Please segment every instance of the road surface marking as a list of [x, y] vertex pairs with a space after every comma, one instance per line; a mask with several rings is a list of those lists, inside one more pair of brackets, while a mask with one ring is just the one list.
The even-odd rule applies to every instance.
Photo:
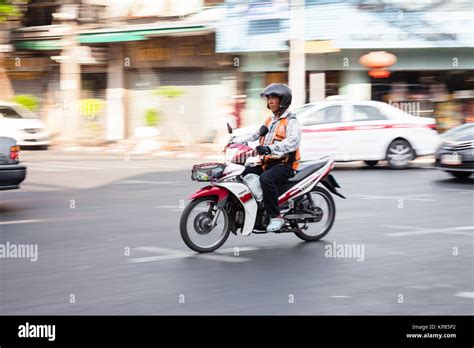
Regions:
[[173, 253], [177, 253], [181, 252], [181, 251], [173, 249], [159, 247], [151, 246], [144, 246], [142, 247], [137, 247], [133, 249], [135, 250], [148, 252], [152, 252]]
[[[151, 246], [145, 246], [143, 247], [138, 247], [134, 249], [136, 250], [150, 252], [177, 252], [178, 250], [166, 248]], [[252, 251], [261, 249], [262, 248], [254, 247], [232, 247], [234, 248], [219, 249], [214, 252], [221, 253], [232, 253], [237, 250], [242, 251]]]
[[33, 171], [56, 172], [60, 172], [76, 170], [78, 171], [99, 170], [114, 170], [118, 169], [129, 170], [148, 170], [171, 169], [179, 170], [184, 166], [178, 163], [162, 162], [152, 161], [154, 162], [142, 162], [121, 160], [119, 161], [77, 161], [73, 162], [71, 161], [59, 162], [55, 161], [45, 162], [25, 162], [25, 165]]
[[455, 227], [452, 229], [459, 230], [470, 230], [474, 231], [474, 226], [461, 226], [459, 227]]
[[180, 206], [172, 205], [159, 205], [154, 207], [154, 208], [163, 209], [175, 212], [182, 212], [184, 211], [184, 207], [182, 208], [178, 207]]
[[421, 201], [428, 202], [434, 202], [439, 200], [427, 198], [418, 198], [416, 197], [429, 196], [434, 196], [430, 194], [419, 194], [421, 195], [416, 195], [396, 196], [386, 196], [366, 195], [353, 195], [353, 197], [358, 197], [362, 199], [368, 199], [366, 200], [377, 199], [384, 199], [403, 200]]
[[177, 259], [192, 258], [200, 258], [202, 259], [236, 263], [237, 262], [245, 262], [250, 261], [250, 259], [239, 257], [234, 257], [221, 255], [205, 254], [197, 254], [193, 252], [182, 252], [178, 253], [165, 255], [146, 257], [130, 259], [127, 261], [134, 263], [139, 263], [155, 261], [160, 261]]
[[104, 166], [97, 163], [95, 165], [91, 165], [82, 161], [74, 162], [66, 161], [68, 162], [55, 162], [51, 163], [49, 162], [40, 164], [39, 167], [44, 167], [42, 166], [49, 167], [63, 169], [74, 169], [85, 170], [90, 168], [91, 169], [102, 169], [105, 167]]
[[[181, 252], [178, 250], [172, 249], [159, 247], [151, 246], [143, 246], [145, 247], [141, 247], [133, 248], [136, 250], [148, 252], [161, 252], [165, 253], [174, 252]], [[223, 254], [228, 253], [233, 253], [238, 250], [239, 252], [246, 251], [253, 251], [261, 249], [262, 248], [254, 247], [232, 247], [234, 248], [219, 249], [214, 252], [215, 253]]]
[[331, 296], [331, 298], [348, 298], [351, 296], [341, 295], [335, 295]]
[[347, 213], [341, 214], [336, 218], [338, 221], [343, 220], [366, 219], [364, 218], [378, 216], [378, 214], [374, 213], [366, 212], [362, 212], [364, 213]]
[[80, 167], [76, 166], [73, 167], [65, 165], [57, 166], [59, 165], [27, 165], [28, 170], [34, 172], [63, 172], [75, 170], [84, 170], [84, 168], [79, 166]]
[[57, 191], [63, 189], [59, 187], [51, 187], [50, 185], [46, 185], [36, 184], [25, 182], [27, 183], [22, 183], [20, 186], [20, 190], [24, 192], [29, 191], [33, 192], [52, 191]]
[[0, 222], [0, 225], [4, 225], [19, 224], [25, 224], [30, 223], [41, 222], [45, 220], [16, 220], [14, 221], [4, 221]]
[[152, 163], [147, 163], [139, 164], [134, 161], [129, 161], [124, 160], [116, 162], [103, 161], [105, 162], [85, 161], [80, 162], [82, 163], [86, 166], [100, 166], [100, 168], [111, 168], [113, 167], [123, 169], [131, 169], [135, 168], [140, 169], [149, 169], [157, 167], [150, 164]]
[[[118, 161], [106, 161], [102, 163], [106, 164], [110, 164], [112, 166], [122, 167], [125, 166], [137, 166], [147, 168], [151, 168], [168, 167], [180, 166], [178, 167], [186, 166], [190, 165], [186, 163], [178, 163], [175, 161], [150, 160], [135, 160], [131, 159], [127, 160], [125, 159]], [[89, 163], [94, 163], [94, 161], [89, 161]]]
[[473, 190], [469, 190], [453, 189], [441, 189], [439, 190], [448, 191], [462, 193], [469, 193], [473, 194], [474, 192]]
[[233, 253], [237, 251], [240, 253], [240, 252], [245, 251], [254, 251], [262, 249], [263, 248], [253, 247], [234, 247], [232, 248], [220, 249], [214, 252], [217, 253]]
[[[244, 246], [242, 247], [237, 246], [230, 248], [220, 249], [211, 253], [203, 254], [199, 254], [189, 251], [183, 251], [174, 249], [150, 246], [137, 247], [133, 250], [156, 253], [162, 253], [166, 255], [161, 255], [128, 259], [129, 262], [135, 263], [139, 263], [157, 261], [161, 261], [192, 257], [225, 262], [244, 262], [251, 261], [251, 259], [240, 256], [241, 252], [249, 251], [270, 250], [289, 247], [287, 245], [274, 245], [259, 247]], [[224, 254], [230, 254], [238, 252], [239, 256], [229, 256]]]
[[[75, 164], [63, 164], [39, 165], [27, 166], [32, 169], [30, 170], [37, 171], [57, 172], [72, 171], [77, 170], [75, 171], [81, 171], [79, 172], [92, 170], [94, 171], [111, 169], [116, 170], [117, 168], [105, 165], [91, 165], [83, 162]], [[140, 167], [134, 166], [134, 168], [125, 166], [120, 169], [142, 169], [145, 167]]]
[[66, 169], [61, 169], [49, 167], [45, 167], [31, 166], [27, 165], [28, 170], [35, 171], [52, 172], [64, 172], [68, 170]]
[[85, 216], [81, 216], [79, 217], [71, 217], [55, 218], [28, 220], [24, 220], [4, 221], [0, 222], [0, 225], [9, 225], [20, 224], [41, 223], [39, 224], [48, 223], [75, 221], [94, 220], [94, 218], [89, 217]]
[[[149, 252], [158, 252], [166, 255], [160, 255], [147, 257], [143, 257], [130, 259], [127, 261], [134, 263], [139, 263], [157, 261], [161, 261], [177, 259], [188, 258], [198, 258], [217, 261], [234, 263], [239, 262], [245, 262], [250, 261], [250, 259], [237, 256], [232, 256], [222, 255], [222, 249], [221, 253], [207, 254], [198, 254], [194, 252], [189, 251], [183, 251], [174, 249], [158, 247], [149, 246], [147, 247], [138, 247], [133, 249], [135, 250]], [[229, 249], [225, 249], [228, 251]]]
[[440, 228], [425, 228], [413, 226], [399, 225], [381, 225], [381, 227], [386, 228], [390, 228], [406, 230], [411, 230], [404, 232], [386, 233], [385, 235], [390, 236], [401, 236], [418, 235], [436, 233], [444, 233], [449, 234], [462, 235], [473, 236], [473, 233], [467, 232], [461, 232], [466, 230], [474, 231], [474, 226], [463, 226]]
[[123, 180], [115, 183], [116, 184], [145, 184], [164, 185], [174, 185], [176, 186], [185, 185], [185, 183], [176, 181], [156, 181], [136, 180]]
[[453, 295], [456, 296], [466, 298], [474, 299], [474, 292], [460, 292]]

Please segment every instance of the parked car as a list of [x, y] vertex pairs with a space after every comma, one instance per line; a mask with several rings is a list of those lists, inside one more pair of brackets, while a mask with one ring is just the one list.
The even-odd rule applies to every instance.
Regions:
[[[381, 160], [386, 160], [391, 168], [404, 168], [408, 166], [409, 162], [419, 156], [430, 155], [434, 154], [440, 141], [440, 137], [437, 132], [436, 121], [431, 118], [413, 116], [389, 104], [375, 101], [352, 101], [336, 98], [330, 98], [324, 101], [306, 104], [294, 110], [300, 123], [302, 134], [301, 148], [302, 160], [311, 160], [330, 155], [337, 162], [363, 161], [370, 166], [374, 166]], [[241, 135], [255, 131], [261, 125], [256, 125], [237, 130], [234, 134]]]
[[14, 138], [19, 146], [28, 146], [46, 148], [51, 144], [50, 135], [46, 128], [45, 123], [34, 113], [28, 109], [16, 103], [2, 102], [0, 100], [0, 136], [5, 136]]
[[19, 156], [20, 148], [16, 143], [15, 139], [7, 137], [0, 137], [0, 190], [18, 189], [21, 182], [23, 182], [26, 176], [26, 167], [19, 164]]
[[436, 158], [435, 165], [436, 167], [449, 173], [457, 178], [468, 178], [474, 171], [474, 123], [467, 123], [451, 129], [442, 135], [442, 142], [436, 152]]

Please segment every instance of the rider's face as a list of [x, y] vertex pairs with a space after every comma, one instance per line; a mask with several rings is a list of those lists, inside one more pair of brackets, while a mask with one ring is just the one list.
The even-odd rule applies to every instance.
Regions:
[[280, 99], [279, 97], [270, 95], [270, 96], [267, 97], [267, 101], [269, 109], [274, 113], [278, 111], [280, 107]]

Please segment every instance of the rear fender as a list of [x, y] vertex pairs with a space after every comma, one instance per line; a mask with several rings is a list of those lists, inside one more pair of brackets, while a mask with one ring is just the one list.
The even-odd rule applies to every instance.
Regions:
[[332, 193], [344, 199], [347, 198], [338, 192], [336, 188], [340, 188], [340, 186], [336, 181], [334, 177], [330, 174], [327, 174], [321, 181], [321, 183]]

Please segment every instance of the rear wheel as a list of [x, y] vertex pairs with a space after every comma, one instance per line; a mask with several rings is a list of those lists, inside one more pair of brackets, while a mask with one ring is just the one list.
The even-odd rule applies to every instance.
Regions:
[[468, 178], [471, 174], [471, 172], [463, 172], [453, 171], [448, 172], [455, 177], [460, 179], [464, 179]]
[[307, 194], [304, 199], [312, 206], [312, 210], [315, 215], [316, 222], [297, 222], [298, 231], [293, 233], [301, 239], [308, 241], [317, 241], [324, 237], [331, 229], [335, 219], [336, 210], [334, 201], [330, 193], [325, 189], [321, 187], [315, 187], [312, 191]]
[[376, 160], [370, 160], [368, 161], [364, 161], [364, 163], [371, 167], [375, 166], [380, 161]]
[[409, 143], [406, 140], [400, 139], [392, 142], [389, 146], [387, 150], [386, 158], [389, 165], [392, 169], [401, 169], [406, 168], [409, 164], [409, 162], [415, 158], [415, 153], [413, 149]]
[[189, 248], [197, 252], [202, 253], [212, 252], [222, 246], [228, 238], [230, 231], [229, 217], [225, 209], [221, 209], [214, 228], [211, 223], [218, 212], [217, 205], [217, 199], [213, 197], [201, 197], [189, 203], [183, 212], [180, 222], [180, 231], [182, 239]]

